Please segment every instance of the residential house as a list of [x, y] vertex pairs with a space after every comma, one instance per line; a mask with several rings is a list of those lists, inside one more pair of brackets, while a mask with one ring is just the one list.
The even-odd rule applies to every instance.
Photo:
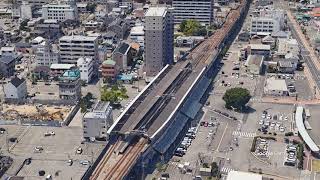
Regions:
[[128, 27], [125, 20], [120, 18], [117, 19], [110, 23], [107, 29], [109, 30], [107, 31], [111, 31], [115, 33], [116, 33], [117, 38], [122, 39], [124, 39], [126, 32], [127, 34], [128, 28]]
[[11, 79], [11, 81], [4, 85], [4, 91], [6, 100], [7, 99], [23, 99], [27, 97], [27, 89], [26, 80], [23, 78], [21, 79], [17, 77], [15, 77]]

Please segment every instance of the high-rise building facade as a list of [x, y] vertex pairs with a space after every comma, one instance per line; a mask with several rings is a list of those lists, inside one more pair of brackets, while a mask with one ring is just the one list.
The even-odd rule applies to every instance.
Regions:
[[213, 20], [213, 4], [214, 0], [173, 0], [172, 2], [172, 6], [174, 10], [173, 12], [174, 16], [174, 23], [179, 25], [182, 21], [191, 19], [199, 21], [202, 24], [206, 25], [210, 25]]
[[173, 39], [173, 35], [174, 27], [172, 9], [165, 7], [150, 7], [145, 15], [145, 71], [147, 76], [154, 76], [167, 64], [173, 64], [173, 46], [174, 42]]

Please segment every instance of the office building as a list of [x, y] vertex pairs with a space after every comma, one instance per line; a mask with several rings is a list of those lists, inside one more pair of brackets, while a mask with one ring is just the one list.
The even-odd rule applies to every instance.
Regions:
[[69, 4], [59, 4], [55, 3], [57, 4], [47, 4], [42, 6], [42, 18], [46, 20], [48, 19], [51, 20], [57, 20], [62, 22], [66, 20], [78, 20], [78, 16], [77, 7]]
[[174, 23], [179, 25], [182, 21], [192, 19], [199, 21], [202, 24], [206, 25], [210, 25], [213, 20], [213, 5], [214, 1], [212, 0], [173, 0], [172, 3], [172, 7], [174, 8], [173, 12], [174, 16]]
[[77, 69], [73, 69], [75, 70], [68, 70], [64, 72], [62, 76], [59, 77], [59, 95], [60, 99], [66, 100], [70, 100], [75, 102], [81, 98], [81, 88], [80, 75], [80, 71]]
[[145, 15], [145, 67], [144, 72], [145, 70], [147, 76], [154, 76], [167, 64], [173, 64], [173, 19], [172, 10], [165, 7], [150, 7]]
[[78, 59], [77, 64], [78, 69], [79, 67], [80, 73], [80, 78], [83, 82], [88, 83], [91, 81], [94, 74], [94, 62], [92, 58], [84, 57], [82, 57]]
[[93, 36], [82, 36], [78, 35], [76, 36], [64, 36], [59, 39], [59, 41], [60, 59], [62, 63], [71, 63], [76, 64], [78, 59], [81, 57], [90, 57], [96, 60], [98, 56], [98, 38]]
[[43, 41], [41, 44], [37, 45], [35, 51], [35, 55], [36, 65], [39, 66], [46, 66], [50, 67], [53, 64], [59, 63], [59, 52], [55, 51], [52, 46], [48, 41]]
[[262, 10], [255, 13], [257, 13], [258, 14], [251, 18], [251, 22], [250, 29], [251, 34], [265, 33], [269, 33], [272, 34], [273, 32], [277, 32], [282, 30], [284, 26], [284, 14], [282, 11], [270, 10]]
[[107, 102], [99, 101], [93, 108], [93, 110], [84, 114], [82, 124], [83, 122], [83, 137], [88, 140], [92, 140], [106, 138], [107, 136], [107, 132], [108, 128], [112, 125], [113, 121], [112, 108], [109, 102]]

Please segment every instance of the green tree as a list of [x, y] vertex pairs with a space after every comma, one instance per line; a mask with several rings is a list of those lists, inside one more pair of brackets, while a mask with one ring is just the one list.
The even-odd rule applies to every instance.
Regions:
[[112, 104], [119, 103], [121, 97], [121, 99], [123, 99], [128, 98], [127, 91], [124, 87], [119, 88], [119, 86], [120, 85], [116, 84], [112, 86], [111, 87], [111, 88], [104, 87], [102, 90], [101, 95], [101, 100], [104, 101], [108, 101]]
[[183, 32], [184, 35], [189, 36], [195, 35], [196, 36], [205, 36], [207, 33], [207, 31], [205, 27], [201, 25], [198, 21], [194, 20], [184, 20], [180, 25], [180, 31]]
[[225, 107], [229, 109], [236, 108], [236, 110], [242, 110], [249, 101], [251, 97], [250, 93], [247, 89], [241, 88], [232, 88], [228, 90], [227, 90], [224, 95], [223, 98], [226, 104], [225, 103]]
[[93, 3], [89, 3], [86, 8], [88, 12], [89, 11], [90, 13], [94, 13], [96, 8], [97, 4]]
[[219, 174], [219, 168], [216, 162], [212, 162], [211, 165], [211, 174], [213, 177], [217, 177]]

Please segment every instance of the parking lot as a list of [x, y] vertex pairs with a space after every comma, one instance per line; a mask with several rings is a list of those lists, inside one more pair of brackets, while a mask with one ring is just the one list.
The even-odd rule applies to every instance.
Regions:
[[[45, 176], [50, 175], [56, 179], [80, 179], [83, 174], [91, 163], [96, 159], [104, 146], [103, 144], [98, 144], [82, 143], [82, 129], [77, 127], [60, 127], [26, 126], [9, 125], [7, 126], [0, 126], [6, 129], [6, 132], [0, 135], [0, 142], [6, 142], [8, 138], [14, 137], [18, 139], [16, 143], [9, 142], [8, 144], [4, 143], [1, 148], [3, 153], [12, 157], [14, 160], [13, 166], [6, 172], [9, 174], [13, 174], [25, 159], [30, 158], [32, 159], [30, 165], [24, 165], [18, 175], [26, 176], [26, 179], [44, 179], [39, 176], [39, 171], [45, 171]], [[81, 147], [81, 153], [76, 151]], [[69, 160], [73, 161], [71, 167], [69, 162]], [[47, 135], [48, 132], [51, 135]]]

